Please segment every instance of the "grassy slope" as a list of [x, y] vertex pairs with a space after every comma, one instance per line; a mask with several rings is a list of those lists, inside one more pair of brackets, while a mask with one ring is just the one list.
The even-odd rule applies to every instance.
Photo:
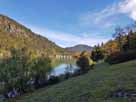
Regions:
[[136, 98], [126, 98], [122, 99], [117, 98], [115, 99], [107, 97], [112, 90], [119, 88], [134, 89], [136, 90], [136, 61], [131, 61], [126, 63], [110, 66], [106, 64], [101, 64], [97, 65], [95, 70], [92, 70], [88, 73], [84, 75], [70, 79], [66, 81], [56, 85], [50, 87], [46, 89], [41, 89], [35, 92], [30, 95], [27, 95], [17, 100], [17, 102], [136, 102]]

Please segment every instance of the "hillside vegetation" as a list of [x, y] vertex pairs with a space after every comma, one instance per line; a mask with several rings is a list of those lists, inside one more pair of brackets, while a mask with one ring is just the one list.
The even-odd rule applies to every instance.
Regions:
[[30, 52], [38, 55], [42, 54], [47, 55], [53, 55], [59, 53], [63, 53], [64, 51], [64, 49], [60, 47], [46, 38], [41, 36], [37, 34], [36, 34], [29, 29], [15, 21], [8, 17], [1, 15], [0, 16], [0, 53], [5, 54], [3, 53], [7, 53], [4, 55], [7, 55], [8, 51], [12, 48], [20, 49], [21, 48], [25, 48], [29, 50]]
[[118, 89], [129, 89], [136, 90], [136, 60], [132, 61], [120, 64], [113, 65], [109, 65], [105, 63], [97, 64], [95, 67], [95, 69], [90, 71], [86, 74], [78, 77], [72, 78], [59, 84], [38, 90], [31, 94], [27, 94], [17, 99], [17, 102], [136, 102], [136, 98], [111, 98], [110, 96], [112, 92]]

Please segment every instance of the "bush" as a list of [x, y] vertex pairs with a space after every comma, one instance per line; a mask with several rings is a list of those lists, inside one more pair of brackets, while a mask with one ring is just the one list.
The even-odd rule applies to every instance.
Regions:
[[50, 76], [49, 81], [48, 79], [48, 84], [51, 85], [59, 83], [60, 81], [59, 77], [55, 76]]
[[102, 48], [98, 46], [94, 47], [94, 48], [92, 52], [91, 58], [92, 60], [97, 62], [98, 61], [104, 59], [104, 52]]
[[132, 51], [124, 52], [115, 53], [107, 57], [105, 61], [109, 63], [110, 64], [116, 64], [124, 62], [131, 60], [132, 60], [136, 59], [136, 50]]
[[[47, 80], [47, 75], [48, 73], [51, 69], [51, 62], [49, 58], [43, 57], [36, 58], [31, 60], [30, 55], [28, 54], [26, 49], [11, 49], [11, 57], [10, 57], [6, 59], [2, 59], [0, 62], [0, 69], [1, 67], [0, 74], [0, 83], [3, 83], [3, 87], [4, 86], [2, 90], [4, 95], [5, 94], [6, 94], [14, 89], [16, 89], [20, 95], [21, 94], [28, 92], [33, 91], [34, 88], [39, 88], [44, 85]], [[31, 83], [32, 80], [35, 83]], [[0, 90], [1, 92], [1, 87]]]
[[40, 57], [32, 60], [29, 68], [30, 74], [30, 78], [34, 80], [34, 85], [36, 89], [43, 87], [46, 83], [47, 79], [47, 75], [49, 71], [50, 72], [52, 69], [51, 64], [51, 60], [48, 58], [44, 57], [42, 58]]
[[76, 61], [78, 62], [76, 62], [79, 67], [80, 67], [80, 71], [84, 73], [86, 73], [89, 69], [90, 65], [89, 64], [89, 59], [87, 57], [83, 56], [82, 56]]

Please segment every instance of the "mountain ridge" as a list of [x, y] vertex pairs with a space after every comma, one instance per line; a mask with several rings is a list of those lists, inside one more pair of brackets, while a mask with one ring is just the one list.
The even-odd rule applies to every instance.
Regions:
[[88, 51], [91, 52], [93, 48], [94, 47], [92, 47], [88, 45], [83, 44], [79, 44], [72, 47], [67, 47], [66, 50], [76, 52]]

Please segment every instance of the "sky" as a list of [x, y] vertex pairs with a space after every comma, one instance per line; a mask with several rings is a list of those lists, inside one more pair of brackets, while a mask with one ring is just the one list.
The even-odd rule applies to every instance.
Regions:
[[0, 14], [2, 14], [8, 16], [29, 28], [34, 32], [41, 35], [46, 37], [57, 44], [62, 47], [68, 47], [73, 46], [79, 44], [86, 44], [92, 46], [96, 45], [99, 43], [105, 42], [112, 38], [112, 34], [114, 33], [114, 29], [119, 26], [123, 27], [127, 25], [131, 24], [136, 21], [136, 0], [0, 0]]

